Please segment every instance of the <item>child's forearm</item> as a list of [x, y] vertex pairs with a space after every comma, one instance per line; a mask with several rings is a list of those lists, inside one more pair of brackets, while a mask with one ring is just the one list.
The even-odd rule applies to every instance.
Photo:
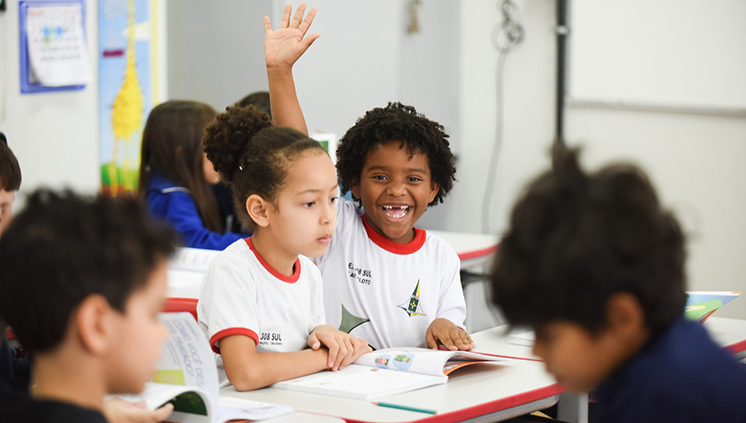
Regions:
[[290, 127], [296, 129], [305, 134], [308, 134], [307, 126], [298, 100], [291, 68], [273, 68], [267, 67], [271, 109], [275, 125]]
[[277, 382], [317, 372], [328, 368], [328, 354], [325, 348], [314, 351], [310, 349], [294, 352], [266, 352], [247, 354], [241, 367], [230, 369], [226, 362], [226, 373], [231, 384], [239, 391], [247, 391], [261, 388]]

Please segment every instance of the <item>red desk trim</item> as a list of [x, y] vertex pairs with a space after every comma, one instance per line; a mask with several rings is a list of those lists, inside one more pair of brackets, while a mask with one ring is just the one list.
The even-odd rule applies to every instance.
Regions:
[[725, 349], [734, 355], [746, 351], [746, 340], [742, 340], [744, 341], [737, 342], [733, 344], [723, 347]]
[[494, 252], [498, 249], [498, 244], [492, 246], [478, 250], [470, 251], [458, 254], [459, 259], [462, 261], [478, 258], [488, 255]]
[[[410, 421], [410, 423], [446, 423], [457, 422], [488, 415], [497, 412], [543, 399], [566, 392], [568, 389], [558, 383], [545, 387], [504, 398], [499, 399], [467, 408], [432, 416], [417, 420]], [[364, 420], [346, 419], [344, 420], [349, 423], [372, 423]]]

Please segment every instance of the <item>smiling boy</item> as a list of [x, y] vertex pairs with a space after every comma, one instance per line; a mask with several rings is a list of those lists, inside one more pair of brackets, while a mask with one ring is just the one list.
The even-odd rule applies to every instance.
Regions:
[[[451, 350], [468, 350], [475, 347], [464, 326], [466, 308], [460, 280], [460, 259], [447, 241], [414, 226], [428, 207], [442, 202], [453, 186], [455, 170], [453, 156], [443, 126], [417, 113], [413, 107], [391, 102], [387, 107], [371, 109], [341, 138], [337, 153], [337, 170], [343, 192], [351, 191], [354, 198], [363, 206], [364, 215], [358, 215], [354, 202], [341, 201], [337, 208], [337, 227], [328, 251], [316, 260], [324, 282], [324, 300], [327, 323], [367, 341], [374, 348], [427, 346], [436, 349], [440, 343]], [[286, 8], [278, 30], [272, 31], [269, 19], [265, 17], [265, 56], [273, 116], [276, 124], [290, 126], [307, 134], [307, 127], [297, 99], [291, 67], [319, 35], [305, 35], [316, 13], [315, 7], [304, 17], [306, 5], [302, 2], [291, 20], [291, 5]]]
[[547, 370], [560, 382], [577, 391], [595, 390], [598, 407], [597, 422], [746, 422], [746, 368], [713, 342], [698, 323], [685, 320], [684, 236], [674, 216], [660, 205], [654, 189], [643, 172], [634, 166], [613, 164], [589, 175], [579, 168], [576, 152], [555, 148], [554, 169], [543, 174], [530, 184], [512, 211], [509, 230], [501, 242], [492, 279], [493, 301], [512, 325], [532, 327], [537, 334], [533, 353], [545, 361]]

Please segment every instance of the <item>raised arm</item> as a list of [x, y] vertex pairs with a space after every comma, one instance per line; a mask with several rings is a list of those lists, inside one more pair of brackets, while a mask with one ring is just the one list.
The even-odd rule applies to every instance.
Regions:
[[292, 66], [320, 35], [316, 33], [305, 36], [316, 14], [316, 8], [312, 8], [304, 18], [306, 3], [300, 3], [291, 21], [292, 5], [287, 5], [278, 29], [273, 32], [269, 17], [264, 17], [265, 35], [265, 62], [267, 70], [271, 107], [274, 122], [276, 125], [292, 127], [308, 135], [306, 123], [297, 97], [292, 72]]

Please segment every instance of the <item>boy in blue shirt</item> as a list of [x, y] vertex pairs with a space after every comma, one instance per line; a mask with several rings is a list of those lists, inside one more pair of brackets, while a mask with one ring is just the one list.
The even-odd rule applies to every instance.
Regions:
[[684, 266], [685, 261], [684, 236], [675, 217], [661, 206], [650, 182], [641, 169], [628, 165], [611, 165], [593, 173], [585, 173], [579, 166], [576, 152], [557, 147], [554, 152], [554, 168], [533, 181], [513, 209], [509, 229], [501, 243], [492, 277], [493, 301], [500, 308], [511, 325], [530, 326], [537, 332], [533, 353], [545, 361], [547, 370], [560, 382], [577, 391], [595, 390], [598, 407], [597, 421], [606, 423], [621, 422], [746, 422], [746, 368], [713, 342], [700, 324], [683, 319], [683, 312], [686, 300]]
[[111, 403], [104, 404], [105, 394], [139, 393], [155, 369], [167, 331], [157, 318], [165, 300], [167, 260], [174, 248], [175, 234], [170, 228], [152, 221], [141, 203], [134, 199], [84, 198], [69, 192], [61, 194], [40, 190], [29, 197], [25, 210], [16, 217], [0, 239], [0, 268], [3, 272], [0, 287], [0, 316], [12, 326], [19, 341], [31, 356], [32, 376], [30, 395], [18, 391], [0, 390], [0, 414], [4, 423], [35, 421], [54, 422], [106, 422], [105, 414], [113, 421], [140, 421], [149, 414], [153, 421], [167, 417], [173, 407], [164, 407], [157, 413], [133, 414], [121, 406], [110, 409]]

